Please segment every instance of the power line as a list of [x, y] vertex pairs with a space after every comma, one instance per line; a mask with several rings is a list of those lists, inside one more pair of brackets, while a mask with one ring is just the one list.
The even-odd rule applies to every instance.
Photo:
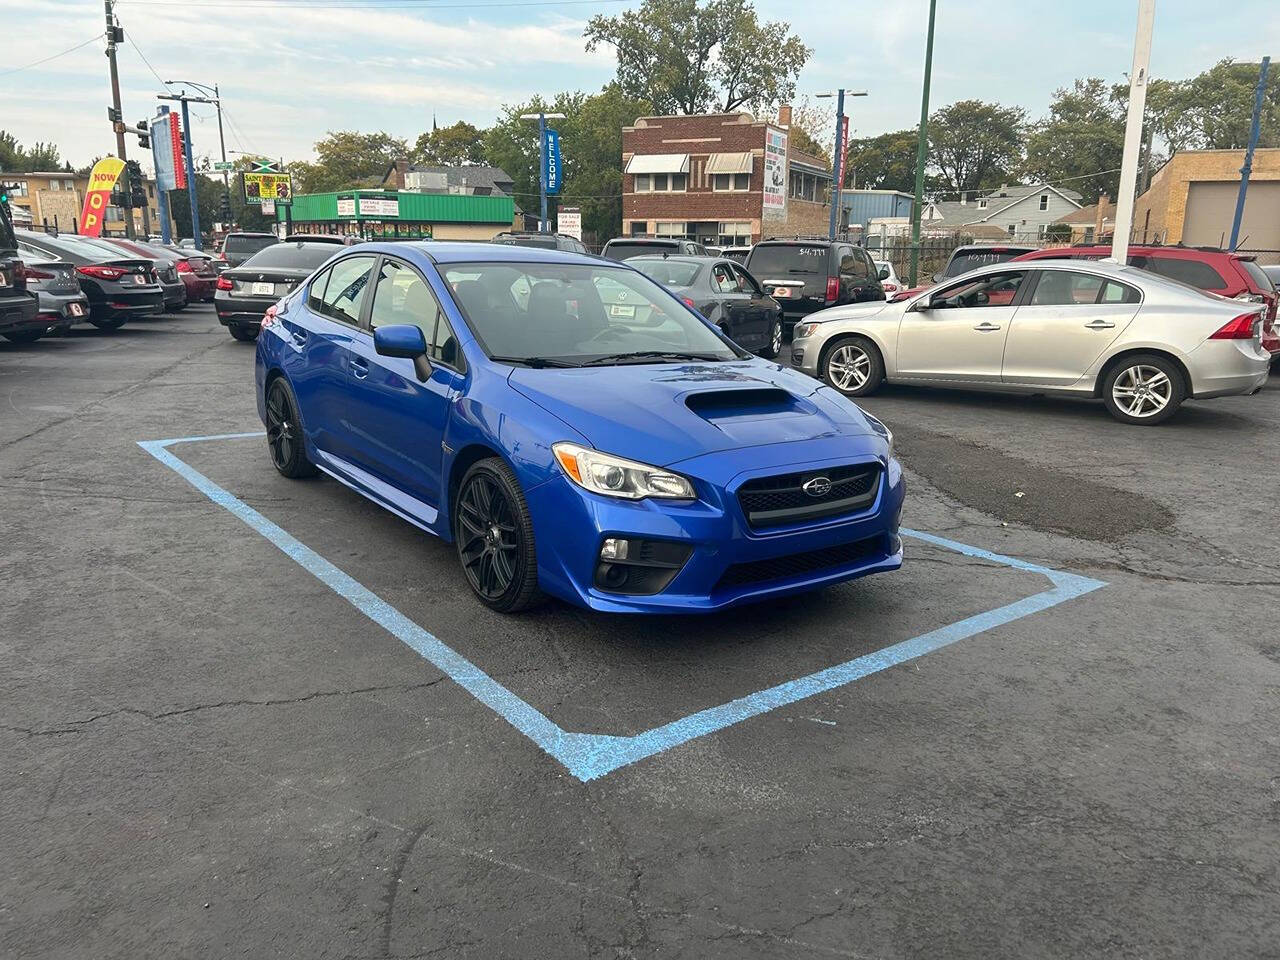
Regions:
[[162, 85], [166, 84], [159, 74], [148, 59], [135, 42], [132, 35], [132, 31], [126, 31], [125, 36], [130, 45], [136, 52], [153, 75]]
[[5, 76], [46, 63], [82, 48], [98, 40], [104, 36], [104, 33], [100, 33], [74, 46], [53, 55], [8, 70], [0, 71], [0, 76]]
[[[382, 9], [414, 9], [421, 10], [466, 9], [470, 10], [562, 6], [577, 6], [628, 3], [633, 0], [503, 0], [486, 3], [436, 3], [431, 0], [412, 2], [408, 0], [395, 0], [385, 3], [370, 2], [362, 3], [351, 0], [336, 0], [332, 4], [321, 0], [293, 0], [277, 2], [270, 0], [208, 0], [201, 8], [294, 10], [299, 9], [373, 10]], [[175, 6], [191, 8], [190, 0], [126, 0], [136, 7], [150, 7]]]

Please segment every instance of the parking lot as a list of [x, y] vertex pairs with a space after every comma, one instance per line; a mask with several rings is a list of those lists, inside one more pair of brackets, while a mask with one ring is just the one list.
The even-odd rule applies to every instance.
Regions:
[[452, 548], [327, 479], [290, 483], [271, 469], [253, 399], [252, 345], [234, 342], [204, 304], [104, 333], [85, 328], [26, 347], [0, 342], [0, 473], [5, 501], [0, 689], [0, 956], [30, 958], [227, 956], [332, 958], [1280, 956], [1280, 523], [1280, 377], [1255, 396], [1189, 403], [1164, 427], [1121, 426], [1094, 403], [887, 387], [863, 404], [893, 428], [908, 478], [904, 569], [774, 604], [705, 617], [627, 618], [588, 613], [554, 602], [521, 617], [493, 615], [471, 597]]

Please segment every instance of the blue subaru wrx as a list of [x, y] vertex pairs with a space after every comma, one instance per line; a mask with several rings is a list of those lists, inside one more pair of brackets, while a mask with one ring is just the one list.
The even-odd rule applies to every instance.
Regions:
[[600, 611], [695, 613], [792, 593], [901, 567], [898, 527], [905, 486], [889, 430], [840, 394], [799, 373], [751, 356], [645, 275], [621, 263], [565, 252], [485, 243], [369, 243], [340, 251], [268, 313], [256, 346], [256, 393], [274, 466], [288, 478], [321, 470], [410, 522], [455, 544], [467, 579], [479, 600], [499, 612], [522, 610], [545, 592]]

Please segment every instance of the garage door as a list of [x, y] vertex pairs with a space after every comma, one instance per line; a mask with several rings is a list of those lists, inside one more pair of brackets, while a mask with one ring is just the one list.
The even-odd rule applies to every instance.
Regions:
[[[1229, 240], [1239, 186], [1238, 182], [1191, 183], [1188, 199], [1182, 241], [1185, 245], [1224, 245]], [[1280, 249], [1280, 182], [1266, 181], [1250, 183], [1240, 234], [1240, 247], [1251, 249]]]

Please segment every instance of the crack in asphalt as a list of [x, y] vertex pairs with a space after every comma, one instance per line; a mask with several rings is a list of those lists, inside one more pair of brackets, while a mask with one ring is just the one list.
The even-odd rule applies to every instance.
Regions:
[[319, 699], [389, 691], [407, 692], [432, 687], [451, 678], [444, 674], [432, 680], [414, 684], [379, 685], [343, 690], [317, 691], [297, 697], [262, 700], [238, 699], [199, 704], [159, 712], [130, 707], [123, 707], [96, 714], [86, 718], [65, 721], [65, 726], [40, 729], [13, 725], [0, 725], [0, 728], [33, 736], [50, 736], [79, 733], [87, 726], [101, 720], [127, 715], [139, 716], [152, 721], [161, 720], [208, 710], [245, 707], [290, 705], [304, 703]]

